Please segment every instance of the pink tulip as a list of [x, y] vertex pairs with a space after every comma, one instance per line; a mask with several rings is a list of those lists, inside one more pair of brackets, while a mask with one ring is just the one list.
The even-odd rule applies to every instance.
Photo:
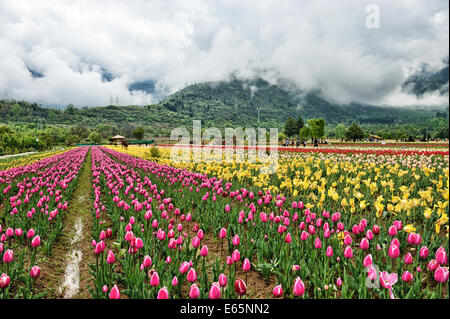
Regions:
[[317, 237], [316, 236], [314, 247], [317, 249], [321, 248], [322, 244], [319, 238]]
[[159, 285], [160, 281], [158, 273], [155, 270], [151, 276], [150, 281], [150, 285], [153, 287], [155, 287]]
[[398, 278], [398, 275], [395, 273], [390, 274], [386, 271], [382, 271], [380, 275], [380, 281], [383, 287], [387, 289], [391, 289], [393, 285], [397, 282]]
[[243, 271], [247, 272], [250, 271], [251, 266], [250, 262], [248, 258], [245, 258], [243, 262]]
[[435, 255], [435, 258], [437, 262], [441, 265], [446, 265], [447, 263], [447, 255], [445, 249], [442, 247], [440, 247], [437, 251]]
[[347, 246], [352, 244], [352, 237], [351, 239], [350, 235], [347, 234], [344, 238], [344, 244], [347, 245]]
[[233, 262], [236, 262], [240, 260], [240, 254], [239, 250], [235, 249], [237, 250], [234, 250], [232, 254], [232, 258]]
[[369, 240], [367, 238], [363, 238], [361, 241], [360, 245], [360, 249], [365, 250], [369, 249]]
[[193, 283], [197, 280], [197, 276], [196, 272], [194, 268], [190, 268], [190, 269], [187, 275], [187, 280], [192, 283]]
[[4, 289], [8, 287], [10, 283], [10, 278], [7, 274], [3, 273], [0, 277], [0, 289]]
[[326, 256], [328, 257], [332, 257], [333, 255], [333, 250], [331, 246], [328, 246], [326, 252]]
[[436, 281], [441, 282], [445, 282], [448, 280], [449, 276], [449, 272], [448, 268], [439, 266], [436, 270], [434, 274], [434, 277]]
[[27, 238], [29, 239], [35, 236], [35, 230], [32, 228], [28, 230], [27, 234]]
[[169, 293], [167, 287], [164, 287], [159, 290], [157, 295], [157, 299], [169, 299]]
[[391, 226], [388, 231], [389, 235], [391, 236], [395, 236], [397, 235], [397, 231], [398, 231], [397, 227], [393, 226]]
[[226, 238], [227, 234], [227, 232], [225, 228], [223, 228], [220, 230], [219, 237], [222, 239]]
[[412, 264], [413, 259], [411, 253], [407, 253], [409, 254], [405, 255], [404, 259], [404, 263], [407, 264]]
[[175, 275], [172, 280], [172, 286], [174, 287], [178, 285], [178, 279]]
[[306, 239], [309, 237], [308, 233], [307, 233], [304, 231], [302, 231], [300, 238], [302, 241], [308, 240]]
[[409, 282], [413, 279], [413, 275], [408, 271], [405, 271], [402, 276], [402, 280], [405, 282]]
[[219, 276], [219, 285], [222, 287], [226, 287], [227, 285], [227, 279], [226, 274], [225, 276], [222, 272]]
[[398, 256], [399, 258], [400, 252], [399, 247], [395, 245], [391, 245], [388, 250], [388, 255], [393, 259], [397, 258]]
[[339, 276], [336, 282], [337, 287], [341, 287], [342, 285], [342, 280]]
[[11, 250], [9, 249], [4, 253], [3, 258], [3, 262], [6, 263], [11, 263], [13, 261], [14, 257], [14, 252]]
[[201, 249], [200, 253], [202, 257], [206, 257], [208, 254], [208, 248], [205, 244]]
[[299, 297], [303, 295], [305, 291], [305, 287], [304, 282], [299, 278], [301, 277], [297, 277], [295, 280], [294, 285], [293, 292], [295, 296]]
[[436, 260], [432, 259], [434, 260], [431, 260], [428, 264], [427, 268], [431, 271], [435, 271], [439, 266], [439, 264]]
[[374, 267], [373, 265], [368, 265], [370, 266], [367, 266], [368, 278], [373, 281], [374, 280], [377, 278], [377, 271]]
[[351, 247], [350, 246], [346, 246], [345, 250], [344, 251], [344, 257], [349, 259], [353, 257], [353, 252]]
[[373, 264], [373, 259], [371, 254], [369, 254], [364, 258], [363, 263], [364, 267], [367, 267]]
[[115, 256], [112, 250], [109, 250], [107, 254], [107, 258], [106, 260], [108, 264], [113, 264], [115, 261]]
[[189, 269], [190, 268], [190, 264], [189, 263], [185, 261], [185, 262], [182, 263], [179, 270], [181, 274], [185, 274]]
[[151, 256], [146, 255], [143, 260], [143, 266], [146, 268], [150, 267], [152, 265], [152, 261], [150, 257]]
[[112, 299], [120, 299], [120, 292], [117, 286], [118, 285], [114, 285], [110, 292], [109, 298]]
[[419, 254], [420, 258], [425, 259], [426, 259], [427, 255], [428, 257], [429, 252], [428, 248], [425, 246], [423, 246], [420, 250]]
[[190, 287], [189, 296], [189, 298], [193, 299], [197, 299], [199, 297], [200, 293], [200, 291], [197, 285], [198, 284], [193, 283]]
[[285, 242], [289, 244], [292, 242], [292, 238], [290, 233], [287, 233], [286, 237], [285, 238]]
[[39, 246], [41, 241], [40, 242], [40, 238], [38, 234], [37, 236], [32, 239], [31, 244], [32, 247], [35, 248]]
[[221, 297], [221, 295], [220, 286], [218, 282], [213, 282], [209, 291], [209, 299], [220, 299]]
[[233, 238], [232, 243], [235, 247], [236, 246], [240, 244], [240, 239], [237, 233]]
[[30, 271], [30, 276], [35, 279], [39, 276], [41, 271], [40, 267], [36, 266], [33, 266]]

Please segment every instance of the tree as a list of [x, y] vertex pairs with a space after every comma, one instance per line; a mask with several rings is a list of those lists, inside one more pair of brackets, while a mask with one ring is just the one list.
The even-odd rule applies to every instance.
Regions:
[[74, 146], [72, 145], [79, 143], [80, 141], [79, 137], [75, 135], [71, 135], [67, 136], [67, 137], [65, 141], [65, 144], [70, 147], [70, 146]]
[[297, 120], [297, 132], [299, 132], [304, 126], [304, 121], [302, 117], [300, 115]]
[[341, 124], [339, 124], [335, 129], [335, 133], [336, 137], [342, 140], [345, 138], [346, 134], [346, 129], [345, 125]]
[[64, 113], [71, 115], [75, 114], [76, 110], [76, 109], [73, 104], [68, 104], [70, 105], [67, 105], [65, 110]]
[[138, 127], [133, 131], [133, 135], [136, 139], [140, 140], [144, 140], [143, 139], [145, 135], [145, 131], [144, 128], [140, 127]]
[[349, 139], [353, 140], [354, 143], [357, 139], [359, 139], [358, 140], [363, 138], [364, 136], [364, 132], [361, 127], [354, 123], [347, 129], [346, 134], [346, 138]]
[[284, 134], [285, 134], [289, 137], [295, 136], [298, 135], [299, 131], [298, 130], [298, 124], [296, 120], [292, 117], [289, 117], [286, 122], [285, 125], [284, 130]]
[[281, 141], [282, 141], [288, 137], [283, 133], [281, 131], [278, 135], [278, 140]]
[[97, 144], [101, 143], [102, 137], [99, 133], [94, 131], [95, 132], [92, 132], [89, 136], [89, 140], [94, 143]]
[[310, 137], [313, 139], [319, 139], [323, 137], [324, 133], [325, 124], [325, 120], [321, 118], [317, 118], [319, 119], [309, 119], [307, 123], [310, 129]]
[[300, 139], [304, 140], [308, 140], [310, 136], [310, 128], [307, 126], [305, 126], [300, 130], [299, 135]]
[[70, 128], [70, 135], [75, 135], [79, 137], [80, 139], [80, 140], [88, 137], [89, 136], [89, 132], [88, 128], [82, 125], [78, 125]]

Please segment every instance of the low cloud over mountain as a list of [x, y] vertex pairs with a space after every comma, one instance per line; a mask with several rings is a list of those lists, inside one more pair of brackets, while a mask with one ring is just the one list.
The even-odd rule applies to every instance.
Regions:
[[366, 28], [366, 3], [359, 0], [302, 2], [293, 0], [249, 1], [164, 0], [144, 1], [14, 1], [0, 0], [0, 97], [36, 101], [43, 104], [64, 105], [71, 103], [79, 106], [108, 105], [111, 96], [118, 97], [120, 104], [144, 104], [155, 103], [163, 97], [193, 83], [228, 80], [231, 73], [239, 78], [262, 78], [270, 82], [287, 79], [303, 90], [320, 90], [327, 99], [342, 104], [354, 102], [382, 105], [429, 105], [448, 104], [448, 84], [446, 94], [428, 90], [421, 94], [404, 88], [404, 84], [426, 64], [430, 70], [438, 71], [445, 67], [444, 58], [448, 57], [449, 33], [449, 15], [448, 2], [442, 0], [374, 1], [380, 11], [380, 28]]

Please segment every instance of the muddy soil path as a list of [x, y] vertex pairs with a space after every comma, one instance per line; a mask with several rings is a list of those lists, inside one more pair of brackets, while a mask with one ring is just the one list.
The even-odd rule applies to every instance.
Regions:
[[93, 198], [91, 162], [91, 151], [89, 151], [84, 164], [80, 172], [78, 183], [68, 207], [65, 217], [65, 225], [62, 236], [55, 244], [53, 249], [52, 256], [42, 256], [41, 267], [43, 276], [39, 283], [41, 286], [39, 290], [48, 292], [46, 298], [80, 298], [85, 299], [91, 297], [87, 287], [93, 286], [91, 274], [89, 272], [89, 264], [95, 262], [91, 246], [91, 242]]

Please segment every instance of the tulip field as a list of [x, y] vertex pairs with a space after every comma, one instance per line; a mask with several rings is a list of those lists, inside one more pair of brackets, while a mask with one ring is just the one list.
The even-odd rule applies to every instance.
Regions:
[[439, 147], [416, 144], [411, 147], [342, 145], [319, 148], [279, 148], [278, 166], [274, 174], [260, 174], [261, 163], [212, 161], [192, 160], [185, 163], [171, 160], [171, 146], [159, 147], [160, 156], [154, 157], [147, 147], [89, 146], [36, 154], [0, 163], [0, 298], [63, 298], [62, 294], [49, 289], [64, 282], [64, 275], [57, 280], [50, 266], [57, 253], [52, 249], [65, 238], [73, 236], [66, 226], [70, 214], [79, 214], [72, 206], [81, 194], [75, 191], [82, 181], [90, 186], [83, 196], [87, 204], [80, 208], [88, 212], [89, 222], [81, 236], [86, 237], [87, 247], [78, 264], [87, 263], [88, 269], [80, 268], [81, 279], [73, 299], [85, 290], [90, 298], [113, 299], [208, 299], [262, 298], [401, 299], [433, 299], [449, 297], [449, 221], [449, 146]]

